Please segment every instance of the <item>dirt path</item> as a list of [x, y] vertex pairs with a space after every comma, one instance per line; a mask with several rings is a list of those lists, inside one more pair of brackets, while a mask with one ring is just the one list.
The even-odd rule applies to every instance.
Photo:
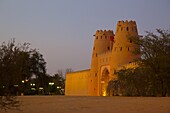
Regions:
[[0, 113], [170, 113], [170, 97], [80, 97], [52, 96], [24, 96], [22, 97], [18, 97], [18, 99], [22, 101], [21, 111], [18, 111], [14, 110], [5, 112], [1, 110], [0, 109]]

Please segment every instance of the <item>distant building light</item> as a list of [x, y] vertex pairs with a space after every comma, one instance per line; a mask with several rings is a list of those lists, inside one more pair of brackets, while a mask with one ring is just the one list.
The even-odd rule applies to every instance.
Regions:
[[39, 90], [43, 90], [43, 87], [39, 87]]
[[22, 83], [24, 83], [24, 80], [22, 80]]
[[57, 89], [61, 88], [61, 86], [57, 86]]
[[37, 90], [35, 88], [31, 88], [31, 90]]
[[27, 82], [28, 82], [28, 79], [24, 80]]
[[35, 84], [33, 83], [31, 83], [30, 86], [35, 86]]
[[14, 85], [14, 87], [18, 87], [18, 85]]
[[49, 85], [54, 85], [54, 82], [49, 82]]

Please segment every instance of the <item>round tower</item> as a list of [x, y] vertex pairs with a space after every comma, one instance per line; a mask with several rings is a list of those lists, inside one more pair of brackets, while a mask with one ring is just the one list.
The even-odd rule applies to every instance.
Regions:
[[113, 31], [109, 30], [108, 31], [104, 30], [104, 31], [101, 30], [97, 30], [95, 35], [93, 36], [95, 36], [93, 49], [91, 63], [91, 68], [89, 80], [88, 82], [89, 96], [95, 96], [99, 95], [99, 87], [98, 89], [99, 85], [98, 80], [99, 75], [98, 68], [98, 58], [100, 54], [107, 51], [111, 51], [113, 46], [113, 43], [111, 39], [109, 38], [111, 37], [115, 36], [114, 35]]
[[115, 35], [114, 44], [112, 51], [112, 64], [111, 62], [112, 71], [114, 72], [115, 68], [116, 70], [117, 68], [129, 63], [133, 62], [137, 57], [133, 52], [136, 47], [137, 47], [130, 38], [138, 38], [138, 34], [136, 22], [134, 21], [129, 21], [125, 20], [127, 21], [118, 21]]

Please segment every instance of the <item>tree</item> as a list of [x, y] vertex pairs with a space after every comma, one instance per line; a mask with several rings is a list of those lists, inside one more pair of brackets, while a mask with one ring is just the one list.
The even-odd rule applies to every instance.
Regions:
[[117, 72], [118, 76], [118, 80], [117, 80], [119, 84], [119, 88], [117, 89], [121, 89], [118, 92], [123, 95], [128, 96], [150, 96], [154, 95], [150, 92], [152, 92], [151, 82], [150, 80], [154, 77], [150, 78], [150, 77], [154, 75], [149, 71], [151, 70], [145, 67], [138, 67], [136, 68], [127, 68], [129, 69], [124, 68], [120, 70]]
[[0, 47], [0, 90], [0, 106], [3, 108], [17, 107], [15, 105], [19, 104], [18, 103], [18, 101], [12, 96], [18, 95], [18, 94], [23, 92], [26, 93], [26, 91], [25, 86], [29, 84], [23, 83], [29, 81], [33, 75], [39, 78], [40, 82], [40, 85], [44, 86], [45, 85], [46, 69], [46, 63], [44, 59], [43, 58], [42, 54], [41, 54], [35, 49], [30, 49], [29, 46], [31, 44], [27, 43], [15, 45], [15, 39], [13, 39], [7, 43], [3, 42], [1, 46]]
[[7, 109], [13, 107], [17, 107], [19, 105], [19, 101], [18, 101], [12, 96], [14, 92], [14, 85], [15, 85], [20, 81], [21, 77], [22, 73], [21, 75], [22, 69], [21, 65], [22, 61], [22, 58], [25, 57], [22, 53], [25, 51], [27, 51], [27, 45], [26, 43], [22, 45], [15, 46], [14, 42], [16, 41], [12, 40], [6, 44], [4, 41], [0, 47], [0, 79], [1, 77], [0, 84], [0, 107], [6, 110]]
[[120, 91], [119, 92], [120, 86], [120, 84], [118, 80], [114, 79], [110, 81], [109, 81], [107, 89], [107, 95], [110, 96], [118, 96]]
[[62, 70], [61, 69], [57, 71], [57, 73], [52, 76], [49, 76], [49, 85], [48, 89], [50, 94], [64, 95], [65, 83], [65, 74], [66, 74], [73, 71], [71, 68], [66, 68], [68, 69]]
[[157, 31], [158, 35], [157, 35], [153, 33], [147, 32], [147, 35], [142, 39], [141, 39], [138, 41], [141, 47], [141, 53], [143, 58], [141, 60], [143, 64], [140, 66], [144, 65], [144, 66], [149, 68], [153, 75], [154, 79], [153, 80], [155, 81], [151, 81], [154, 89], [156, 89], [155, 93], [162, 96], [170, 95], [170, 64], [169, 66], [170, 62], [170, 31], [166, 30], [168, 31], [157, 29]]
[[65, 70], [65, 74], [73, 72], [73, 69], [72, 68], [68, 68]]
[[142, 55], [141, 59], [138, 59], [138, 68], [132, 69], [124, 69], [119, 71], [118, 74], [118, 80], [120, 80], [124, 86], [124, 92], [129, 95], [133, 95], [152, 96], [163, 96], [170, 95], [170, 64], [170, 36], [170, 31], [168, 31], [157, 29], [157, 35], [153, 33], [147, 32], [147, 35], [142, 38], [131, 38], [135, 44], [139, 45], [140, 47], [140, 51], [137, 50], [133, 53]]
[[43, 55], [38, 52], [39, 51], [34, 50], [30, 55], [30, 62], [31, 70], [30, 70], [32, 73], [32, 75], [35, 75], [36, 79], [36, 85], [37, 89], [40, 87], [44, 88], [43, 89], [41, 93], [43, 94], [47, 92], [46, 91], [48, 86], [48, 75], [46, 73], [46, 63], [44, 59], [43, 60]]
[[64, 72], [63, 70], [58, 70], [56, 75], [55, 73], [53, 80], [54, 78], [54, 82], [57, 88], [56, 93], [58, 94], [62, 94], [63, 95], [64, 94], [65, 84], [65, 75], [68, 73], [73, 72], [73, 69], [71, 68], [67, 68], [67, 70], [66, 68]]

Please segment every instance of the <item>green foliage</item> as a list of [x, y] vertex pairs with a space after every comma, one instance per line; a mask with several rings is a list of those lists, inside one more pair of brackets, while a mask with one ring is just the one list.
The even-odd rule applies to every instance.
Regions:
[[[13, 39], [7, 43], [3, 42], [0, 46], [0, 91], [1, 103], [0, 104], [3, 107], [8, 108], [9, 105], [14, 106], [16, 106], [13, 104], [17, 104], [15, 98], [14, 99], [12, 95], [17, 95], [20, 93], [26, 93], [28, 89], [29, 85], [29, 82], [33, 76], [35, 76], [39, 82], [40, 86], [44, 86], [45, 88], [46, 72], [46, 63], [44, 59], [43, 58], [42, 54], [41, 54], [35, 49], [30, 49], [29, 46], [31, 44], [27, 43], [21, 44], [16, 45], [14, 39]], [[24, 83], [20, 82], [23, 81], [24, 81]]]
[[65, 83], [65, 74], [74, 71], [70, 68], [68, 68], [64, 71], [65, 70], [58, 70], [57, 73], [52, 76], [49, 76], [49, 82], [53, 83], [55, 84], [51, 85], [49, 83], [49, 85], [48, 89], [50, 94], [63, 95], [64, 95]]
[[49, 92], [50, 92], [54, 94], [61, 95], [65, 94], [64, 93], [61, 89], [64, 89], [65, 87], [65, 80], [62, 75], [59, 74], [61, 73], [56, 73], [58, 74], [54, 74], [54, 76], [50, 77], [50, 82], [53, 82], [55, 84], [51, 86], [49, 84], [49, 89], [50, 87]]
[[120, 88], [119, 93], [130, 96], [170, 96], [170, 46], [170, 31], [168, 31], [157, 29], [157, 33], [158, 35], [148, 32], [146, 36], [142, 38], [134, 38], [133, 42], [136, 44], [140, 46], [140, 51], [137, 50], [133, 53], [141, 55], [141, 59], [138, 62], [138, 67], [134, 69], [124, 69], [120, 70], [117, 72], [118, 76], [118, 79]]
[[152, 74], [148, 68], [140, 67], [138, 67], [134, 69], [123, 69], [117, 72], [118, 76], [119, 85], [121, 90], [118, 92], [122, 94], [122, 95], [131, 96], [151, 96], [153, 95], [148, 93], [150, 93], [152, 89], [151, 82], [150, 80], [154, 78], [148, 78], [152, 76]]
[[119, 92], [120, 86], [120, 81], [119, 81], [115, 79], [114, 79], [110, 81], [109, 81], [107, 89], [107, 96], [118, 96], [120, 91]]

